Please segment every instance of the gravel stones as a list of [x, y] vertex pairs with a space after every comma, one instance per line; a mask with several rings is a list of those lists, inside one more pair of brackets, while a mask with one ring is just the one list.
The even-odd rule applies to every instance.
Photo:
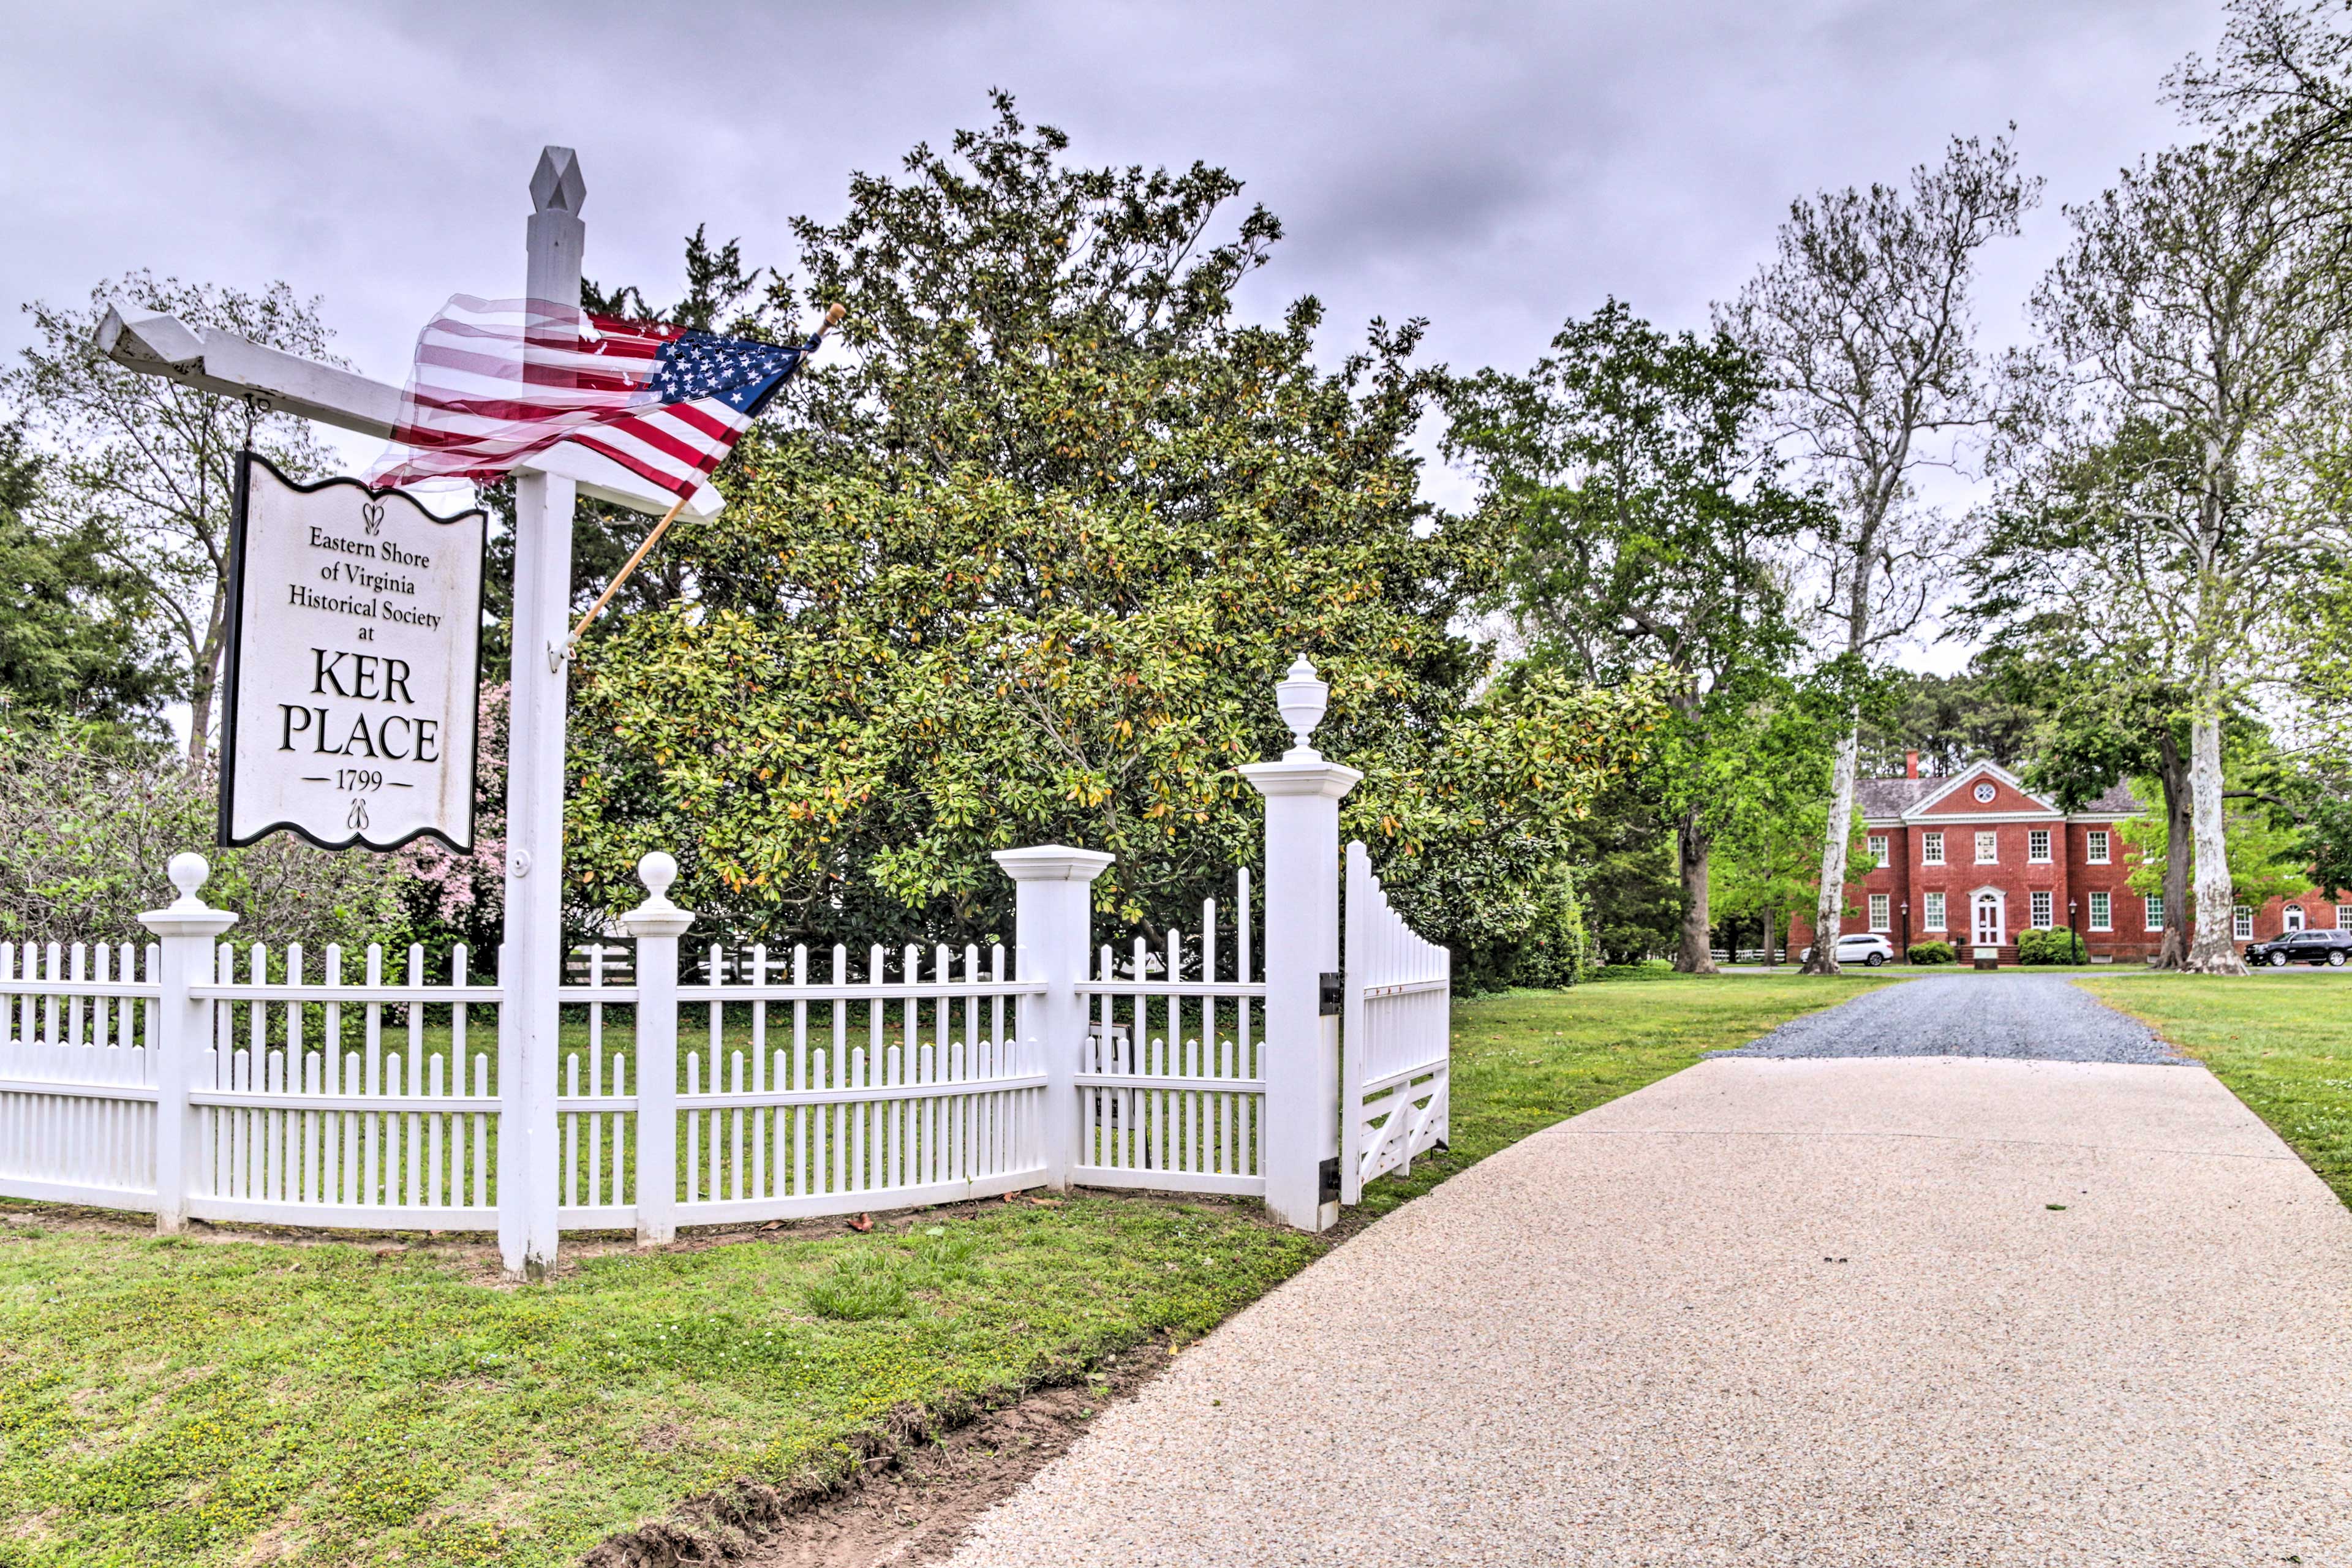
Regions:
[[2000, 973], [1910, 980], [1863, 994], [1833, 1008], [1796, 1019], [1743, 1047], [1714, 1056], [1788, 1058], [1924, 1057], [1951, 1056], [2032, 1060], [2179, 1066], [2186, 1061], [2145, 1026], [2105, 1006], [2063, 977]]

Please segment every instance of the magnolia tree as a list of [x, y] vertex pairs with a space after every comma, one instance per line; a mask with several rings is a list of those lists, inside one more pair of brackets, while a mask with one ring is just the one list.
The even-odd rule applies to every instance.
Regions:
[[1948, 563], [1945, 528], [1916, 490], [1921, 469], [1955, 461], [1957, 440], [1989, 428], [1998, 406], [1975, 346], [1970, 299], [1979, 251], [1995, 238], [2013, 235], [2039, 184], [2021, 176], [2007, 137], [1990, 142], [1955, 138], [1942, 163], [1916, 169], [1907, 191], [1878, 184], [1798, 200], [1778, 235], [1777, 255], [1719, 316], [1725, 328], [1758, 359], [1773, 391], [1780, 435], [1829, 498], [1833, 515], [1814, 539], [1830, 676], [1856, 692], [1834, 760], [1823, 833], [1811, 973], [1835, 973], [1862, 720], [1861, 691], [1869, 670], [1916, 627], [1933, 602]]
[[1268, 258], [1281, 228], [1221, 169], [1089, 168], [1000, 98], [994, 122], [910, 154], [894, 174], [856, 176], [838, 222], [799, 224], [803, 273], [785, 297], [847, 306], [840, 345], [799, 379], [723, 471], [724, 518], [676, 528], [678, 599], [605, 626], [583, 649], [567, 860], [588, 903], [635, 901], [629, 868], [646, 848], [679, 855], [679, 900], [771, 942], [969, 941], [1006, 931], [1011, 893], [987, 852], [1021, 842], [1067, 841], [1116, 854], [1095, 895], [1113, 917], [1186, 931], [1255, 856], [1261, 805], [1234, 769], [1285, 748], [1271, 687], [1302, 651], [1332, 684], [1318, 747], [1369, 775], [1346, 804], [1346, 829], [1370, 843], [1401, 909], [1480, 973], [1515, 974], [1522, 954], [1549, 974], [1574, 943], [1573, 826], [1602, 786], [1637, 758], [1657, 715], [1646, 689], [1594, 691], [1557, 670], [1494, 680], [1490, 656], [1454, 629], [1497, 574], [1498, 546], [1480, 519], [1437, 520], [1419, 500], [1411, 437], [1443, 383], [1413, 357], [1420, 330], [1373, 325], [1362, 348], [1327, 369], [1313, 360], [1321, 307], [1306, 299], [1267, 323], [1238, 319], [1233, 294]]

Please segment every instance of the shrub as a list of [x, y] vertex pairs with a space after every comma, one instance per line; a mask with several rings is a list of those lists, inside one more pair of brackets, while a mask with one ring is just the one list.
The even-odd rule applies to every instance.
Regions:
[[1956, 963], [1956, 950], [1949, 942], [1930, 941], [1913, 943], [1907, 950], [1908, 962], [1914, 964], [1939, 964]]
[[2087, 962], [2087, 952], [2081, 937], [2074, 931], [2063, 928], [2025, 929], [2018, 933], [2019, 962], [2024, 965], [2081, 964]]
[[164, 871], [171, 856], [193, 849], [207, 857], [214, 873], [200, 893], [209, 905], [239, 914], [231, 941], [360, 947], [370, 942], [401, 942], [406, 930], [393, 858], [362, 852], [330, 853], [280, 832], [239, 850], [215, 847], [216, 775], [209, 760], [194, 764], [162, 746], [121, 746], [112, 732], [69, 721], [46, 730], [0, 728], [0, 941], [144, 942], [136, 916], [174, 898]]

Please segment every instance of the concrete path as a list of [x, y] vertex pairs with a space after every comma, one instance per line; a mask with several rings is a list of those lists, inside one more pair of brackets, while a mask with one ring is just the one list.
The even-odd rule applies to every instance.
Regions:
[[1375, 1226], [1215, 1332], [975, 1528], [955, 1564], [1514, 1564], [2181, 1565], [2352, 1564], [2352, 1215], [2202, 1068], [1914, 1057], [1903, 1059], [1715, 1059], [1523, 1142]]

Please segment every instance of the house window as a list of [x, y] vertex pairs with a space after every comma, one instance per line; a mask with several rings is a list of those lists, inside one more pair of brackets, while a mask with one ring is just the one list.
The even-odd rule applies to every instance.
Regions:
[[2053, 894], [2045, 890], [2037, 890], [2031, 893], [2031, 924], [2037, 929], [2050, 929], [2053, 923]]
[[2086, 862], [2095, 865], [2110, 864], [2110, 836], [2107, 830], [2089, 830], [2086, 835]]
[[2299, 904], [2287, 904], [2284, 910], [2284, 931], [2302, 931], [2305, 926], [2305, 911]]
[[2163, 895], [2149, 895], [2146, 900], [2145, 929], [2150, 931], [2158, 931], [2164, 929], [2164, 915], [2165, 910]]
[[2032, 863], [2046, 864], [2051, 862], [2051, 835], [2048, 829], [2033, 829], [2029, 832], [2029, 861]]
[[1998, 862], [1997, 844], [1998, 836], [1996, 831], [1978, 831], [1975, 836], [1975, 859], [1978, 864], [1993, 864]]
[[1946, 930], [1946, 894], [1939, 892], [1928, 892], [1925, 898], [1925, 930], [1941, 931]]
[[1927, 865], [1941, 865], [1945, 863], [1944, 846], [1944, 834], [1940, 831], [1925, 831], [1922, 836], [1922, 863]]
[[2338, 930], [2352, 930], [2352, 904], [2337, 904], [2336, 908], [2336, 922]]
[[1868, 848], [1875, 867], [1882, 868], [1887, 865], [1890, 859], [1889, 838], [1887, 835], [1870, 835], [1868, 840]]
[[1891, 931], [1890, 896], [1885, 894], [1871, 894], [1868, 900], [1870, 930], [1877, 933]]
[[2253, 934], [2253, 911], [2248, 906], [2237, 906], [2234, 912], [2234, 935], [2239, 940], [2250, 940]]
[[2111, 894], [2106, 891], [2094, 891], [2089, 894], [2089, 928], [2095, 931], [2112, 931], [2111, 908]]

